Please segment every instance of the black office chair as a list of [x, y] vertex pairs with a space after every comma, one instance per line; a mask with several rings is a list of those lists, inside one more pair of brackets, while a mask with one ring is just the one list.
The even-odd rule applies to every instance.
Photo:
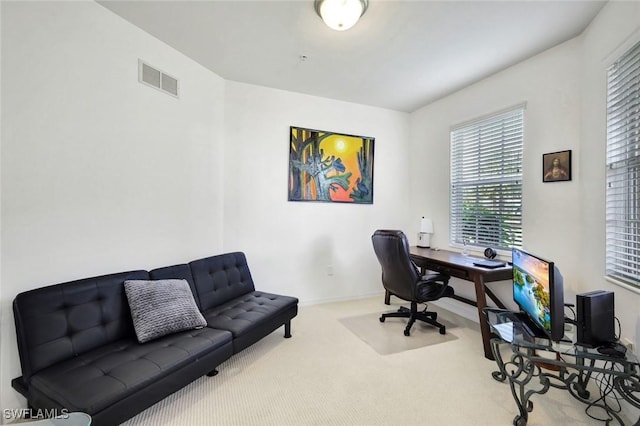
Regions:
[[[438, 313], [427, 311], [426, 302], [433, 301], [445, 297], [450, 297], [454, 295], [454, 290], [448, 284], [450, 277], [444, 274], [437, 273], [421, 276], [417, 268], [410, 259], [408, 242], [405, 234], [398, 230], [377, 230], [372, 236], [374, 250], [382, 268], [382, 280], [384, 288], [394, 295], [404, 300], [411, 302], [411, 308], [402, 307], [396, 312], [382, 314], [379, 322], [384, 322], [387, 317], [399, 317], [410, 318], [404, 332], [404, 336], [409, 336], [411, 328], [417, 319], [439, 328], [440, 334], [446, 334], [445, 326], [436, 321]], [[419, 313], [417, 307], [418, 303], [425, 303], [425, 309]]]

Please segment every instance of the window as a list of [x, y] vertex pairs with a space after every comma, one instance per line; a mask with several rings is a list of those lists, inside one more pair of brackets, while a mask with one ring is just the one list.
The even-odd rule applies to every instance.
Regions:
[[607, 147], [606, 164], [607, 168], [606, 207], [606, 275], [616, 280], [640, 288], [640, 42], [609, 67], [607, 83]]
[[524, 122], [524, 104], [506, 111], [456, 126], [451, 131], [451, 173], [450, 242], [455, 245], [467, 245], [505, 249], [522, 246], [522, 237], [521, 196], [522, 192], [522, 162]]

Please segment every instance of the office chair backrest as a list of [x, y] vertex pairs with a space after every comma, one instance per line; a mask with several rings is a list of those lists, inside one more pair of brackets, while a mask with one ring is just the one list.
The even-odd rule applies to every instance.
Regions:
[[382, 278], [383, 286], [389, 291], [397, 296], [406, 300], [415, 300], [416, 284], [420, 278], [420, 275], [416, 269], [410, 258], [408, 241], [405, 234], [401, 231], [397, 230], [376, 230], [372, 236], [374, 250], [382, 268]]

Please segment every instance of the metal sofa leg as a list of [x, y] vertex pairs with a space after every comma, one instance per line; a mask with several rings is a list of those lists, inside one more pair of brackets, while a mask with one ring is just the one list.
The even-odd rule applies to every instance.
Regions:
[[291, 321], [289, 321], [284, 324], [285, 330], [284, 334], [284, 338], [290, 338], [291, 336]]

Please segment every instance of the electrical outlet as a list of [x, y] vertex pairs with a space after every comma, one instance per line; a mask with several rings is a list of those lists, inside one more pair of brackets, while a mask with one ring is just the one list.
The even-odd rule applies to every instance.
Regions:
[[629, 351], [634, 352], [635, 350], [635, 346], [632, 340], [628, 338], [622, 338], [622, 343]]
[[328, 265], [327, 268], [327, 275], [329, 276], [333, 276], [334, 274], [334, 272], [333, 265]]

